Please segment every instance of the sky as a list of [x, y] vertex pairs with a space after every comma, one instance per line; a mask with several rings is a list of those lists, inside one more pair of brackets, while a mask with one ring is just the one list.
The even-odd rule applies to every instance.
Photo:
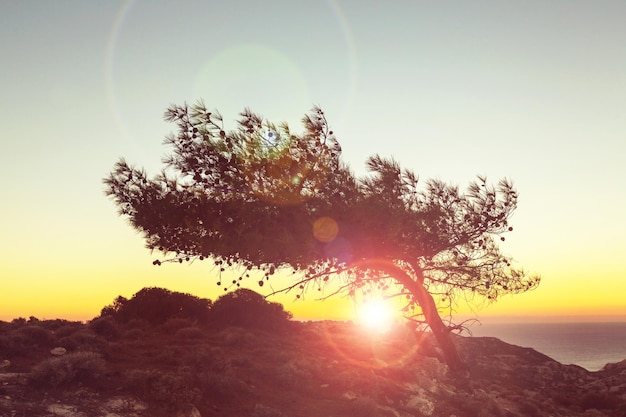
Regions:
[[[392, 157], [424, 179], [437, 178], [463, 187], [479, 174], [496, 183], [502, 177], [511, 178], [519, 191], [519, 206], [511, 221], [514, 230], [500, 248], [526, 270], [543, 276], [537, 290], [473, 307], [458, 306], [459, 314], [527, 320], [626, 320], [626, 216], [626, 168], [623, 160], [626, 153], [626, 1], [398, 1], [380, 2], [364, 0], [162, 1], [0, 0], [0, 321], [20, 317], [91, 319], [120, 294], [128, 298], [144, 287], [157, 286], [213, 299], [221, 294], [209, 263], [151, 265], [156, 256], [145, 249], [142, 237], [130, 227], [104, 193], [103, 179], [120, 157], [157, 175], [167, 149], [161, 142], [175, 127], [162, 119], [168, 105], [200, 100], [223, 113], [226, 130], [234, 128], [238, 113], [247, 106], [274, 122], [286, 121], [298, 132], [301, 118], [314, 104], [322, 107], [343, 148], [343, 157], [357, 174], [365, 174], [365, 159], [374, 153]], [[299, 318], [349, 318], [355, 307], [350, 299], [294, 301], [294, 294], [276, 298]]]

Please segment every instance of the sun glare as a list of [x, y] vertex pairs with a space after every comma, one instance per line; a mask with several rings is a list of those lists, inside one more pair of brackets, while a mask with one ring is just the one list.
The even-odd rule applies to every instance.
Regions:
[[382, 299], [368, 299], [359, 305], [357, 313], [359, 322], [364, 328], [377, 333], [384, 333], [391, 328], [394, 314], [390, 305]]

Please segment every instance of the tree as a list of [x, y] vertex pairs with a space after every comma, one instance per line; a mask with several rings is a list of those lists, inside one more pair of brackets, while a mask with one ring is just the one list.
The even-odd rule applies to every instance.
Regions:
[[371, 175], [357, 177], [341, 160], [341, 149], [321, 109], [316, 107], [303, 118], [304, 132], [297, 136], [285, 124], [275, 125], [246, 109], [241, 113], [236, 130], [225, 132], [221, 114], [208, 111], [203, 102], [192, 105], [172, 105], [165, 113], [165, 120], [176, 124], [177, 132], [166, 137], [165, 143], [173, 149], [164, 159], [165, 169], [151, 180], [145, 172], [120, 160], [105, 181], [107, 194], [112, 197], [122, 215], [145, 236], [147, 248], [161, 252], [165, 256], [154, 263], [211, 259], [221, 272], [229, 268], [241, 274], [230, 286], [237, 286], [256, 269], [264, 275], [257, 283], [262, 286], [277, 270], [288, 269], [295, 273], [294, 283], [278, 291], [297, 291], [298, 299], [309, 289], [333, 285], [332, 294], [346, 292], [350, 294], [386, 291], [388, 295], [407, 297], [406, 312], [426, 322], [441, 346], [450, 369], [462, 369], [464, 365], [451, 338], [452, 320], [442, 320], [440, 308], [447, 307], [451, 313], [455, 300], [461, 296], [479, 296], [493, 301], [503, 294], [523, 292], [537, 286], [539, 279], [511, 266], [511, 259], [500, 252], [497, 242], [512, 229], [507, 222], [517, 204], [518, 195], [511, 182], [503, 179], [493, 187], [481, 176], [464, 191], [438, 180], [420, 181], [412, 171], [402, 170], [396, 161], [375, 155], [366, 162]]

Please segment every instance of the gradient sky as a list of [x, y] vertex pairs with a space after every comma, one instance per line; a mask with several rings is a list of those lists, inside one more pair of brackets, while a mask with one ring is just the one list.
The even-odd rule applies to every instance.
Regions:
[[[287, 121], [297, 132], [301, 116], [315, 104], [322, 106], [350, 164], [357, 173], [364, 173], [364, 160], [373, 153], [393, 157], [425, 179], [434, 177], [463, 186], [482, 173], [495, 182], [502, 177], [512, 178], [521, 196], [512, 223], [515, 229], [502, 247], [526, 269], [544, 277], [538, 290], [477, 308], [478, 317], [509, 316], [552, 319], [556, 316], [626, 316], [626, 166], [626, 1], [611, 1], [322, 1], [306, 0], [229, 1], [0, 1], [0, 320], [20, 317], [90, 319], [118, 295], [129, 297], [145, 286], [160, 286], [213, 299], [220, 295], [209, 263], [155, 266], [141, 238], [117, 213], [113, 203], [104, 196], [102, 180], [121, 156], [155, 174], [160, 168], [164, 136], [175, 129], [163, 121], [162, 114], [169, 104], [200, 100], [223, 113], [227, 129], [234, 128], [238, 112], [247, 106], [274, 122]], [[354, 309], [349, 300], [287, 304], [297, 317], [348, 317]], [[290, 303], [292, 294], [275, 300]]]

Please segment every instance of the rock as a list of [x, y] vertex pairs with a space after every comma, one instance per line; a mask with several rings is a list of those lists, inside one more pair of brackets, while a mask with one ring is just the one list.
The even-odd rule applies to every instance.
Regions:
[[0, 383], [5, 385], [9, 384], [16, 385], [27, 385], [27, 374], [23, 373], [0, 373]]
[[8, 360], [4, 360], [0, 362], [0, 371], [4, 371], [10, 367], [11, 366], [11, 362]]
[[351, 401], [356, 399], [357, 397], [357, 396], [354, 392], [350, 391], [349, 391], [342, 394], [342, 398], [346, 399]]
[[87, 417], [83, 412], [78, 412], [74, 406], [67, 405], [63, 404], [52, 404], [47, 407], [47, 411], [51, 413], [55, 416], [64, 417]]
[[55, 347], [50, 352], [52, 355], [57, 356], [62, 356], [66, 354], [67, 352], [67, 350], [65, 348], [61, 347]]
[[434, 412], [435, 406], [431, 401], [424, 397], [418, 396], [411, 396], [406, 404], [407, 408], [418, 411], [426, 416], [430, 416]]
[[182, 410], [177, 413], [177, 417], [202, 417], [201, 414], [197, 408], [192, 404], [189, 408], [184, 411], [182, 411]]
[[113, 397], [105, 402], [104, 408], [117, 413], [136, 413], [147, 410], [147, 405], [140, 401], [130, 397]]

